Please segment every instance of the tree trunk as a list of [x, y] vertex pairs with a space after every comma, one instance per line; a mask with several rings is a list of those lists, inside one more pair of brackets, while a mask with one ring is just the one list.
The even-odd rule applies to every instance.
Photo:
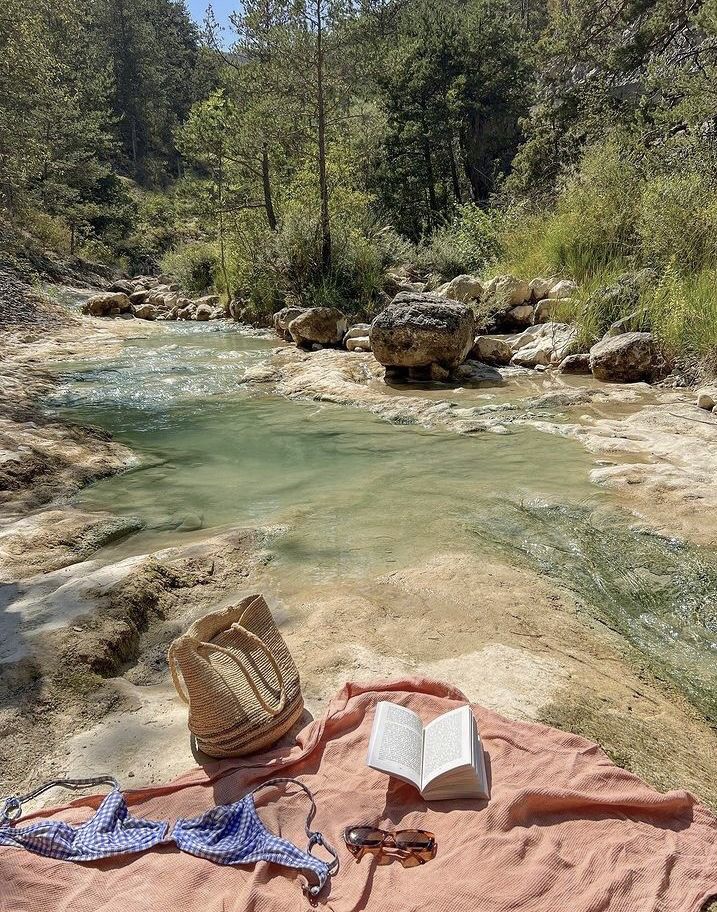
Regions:
[[326, 125], [324, 87], [324, 59], [322, 17], [322, 6], [323, 0], [316, 0], [317, 24], [317, 73], [318, 157], [320, 199], [321, 207], [321, 256], [322, 272], [325, 276], [330, 272], [332, 264], [332, 245], [330, 225], [329, 203], [326, 170]]
[[463, 202], [455, 156], [454, 143], [451, 137], [448, 148], [449, 159], [453, 191], [456, 199], [459, 204]]
[[262, 182], [265, 208], [268, 223], [271, 230], [276, 232], [277, 226], [277, 222], [273, 205], [270, 176], [270, 165], [267, 146], [265, 142], [262, 149]]
[[438, 205], [435, 190], [435, 180], [430, 145], [427, 139], [423, 139], [423, 152], [428, 186], [427, 187], [430, 211], [434, 212], [438, 211]]
[[230, 292], [229, 281], [226, 263], [226, 259], [224, 229], [224, 186], [223, 159], [220, 157], [218, 169], [218, 191], [219, 213], [219, 232], [220, 254], [220, 264], [224, 281], [225, 289], [228, 301], [231, 297]]

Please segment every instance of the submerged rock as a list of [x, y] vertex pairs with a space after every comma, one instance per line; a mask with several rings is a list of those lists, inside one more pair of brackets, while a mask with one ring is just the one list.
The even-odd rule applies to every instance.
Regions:
[[292, 339], [300, 346], [309, 348], [314, 344], [334, 346], [341, 343], [347, 330], [347, 321], [345, 315], [337, 309], [328, 307], [307, 308], [287, 325]]
[[609, 382], [649, 382], [653, 379], [657, 369], [659, 356], [652, 334], [644, 332], [631, 332], [601, 340], [591, 348], [589, 357], [591, 370], [596, 379]]
[[375, 358], [389, 369], [426, 369], [436, 365], [448, 373], [464, 361], [473, 344], [475, 325], [474, 315], [470, 308], [460, 303], [446, 300], [434, 294], [426, 293], [400, 293], [389, 306], [376, 317], [371, 325], [370, 342]]

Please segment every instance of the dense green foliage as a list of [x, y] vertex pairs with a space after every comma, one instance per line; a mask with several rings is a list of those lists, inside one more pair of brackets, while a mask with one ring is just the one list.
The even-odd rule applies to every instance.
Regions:
[[182, 166], [174, 142], [174, 130], [214, 81], [215, 65], [200, 46], [199, 35], [180, 0], [42, 0], [10, 0], [0, 10], [0, 211], [5, 219], [31, 231], [48, 245], [112, 262], [125, 256], [127, 265], [135, 265], [142, 243], [136, 236], [142, 202], [136, 188], [168, 186], [179, 174]]
[[[406, 263], [442, 279], [467, 271], [570, 275], [582, 285], [572, 316], [580, 320], [587, 341], [611, 318], [639, 309], [641, 322], [656, 329], [667, 348], [707, 353], [717, 341], [713, 287], [717, 268], [717, 164], [714, 111], [717, 82], [717, 3], [713, 0], [594, 0], [541, 4], [531, 0], [249, 0], [238, 6], [227, 34], [212, 26], [200, 35], [181, 0], [8, 0], [0, 12], [0, 197], [3, 219], [60, 251], [73, 251], [133, 269], [171, 268], [193, 290], [213, 285], [228, 296], [243, 298], [258, 315], [296, 299], [369, 312], [385, 299], [386, 271]], [[654, 269], [654, 277], [637, 297], [595, 294], [629, 270]]]

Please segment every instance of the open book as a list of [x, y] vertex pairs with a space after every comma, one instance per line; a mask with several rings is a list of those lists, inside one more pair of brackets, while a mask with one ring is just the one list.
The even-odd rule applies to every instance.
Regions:
[[467, 797], [489, 798], [489, 793], [483, 749], [471, 709], [466, 705], [439, 716], [424, 727], [416, 714], [405, 708], [383, 700], [377, 704], [368, 751], [367, 763], [371, 768], [384, 772], [413, 784], [426, 800], [440, 800]]

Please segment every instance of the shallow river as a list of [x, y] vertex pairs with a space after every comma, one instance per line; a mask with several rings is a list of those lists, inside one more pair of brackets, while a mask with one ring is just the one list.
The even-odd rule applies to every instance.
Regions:
[[168, 324], [166, 329], [127, 343], [115, 362], [63, 364], [61, 388], [50, 405], [69, 418], [104, 427], [136, 452], [140, 461], [134, 469], [87, 487], [77, 499], [78, 505], [141, 517], [145, 530], [109, 550], [108, 557], [142, 552], [188, 540], [200, 530], [266, 525], [286, 527], [273, 544], [272, 574], [284, 592], [312, 582], [377, 575], [440, 550], [497, 552], [546, 573], [580, 595], [588, 609], [644, 651], [711, 717], [717, 721], [717, 570], [711, 556], [637, 530], [614, 509], [609, 495], [587, 480], [594, 459], [576, 442], [522, 426], [507, 434], [481, 433], [471, 437], [388, 423], [360, 409], [279, 399], [262, 386], [241, 386], [244, 370], [266, 358], [275, 343], [211, 324]]

